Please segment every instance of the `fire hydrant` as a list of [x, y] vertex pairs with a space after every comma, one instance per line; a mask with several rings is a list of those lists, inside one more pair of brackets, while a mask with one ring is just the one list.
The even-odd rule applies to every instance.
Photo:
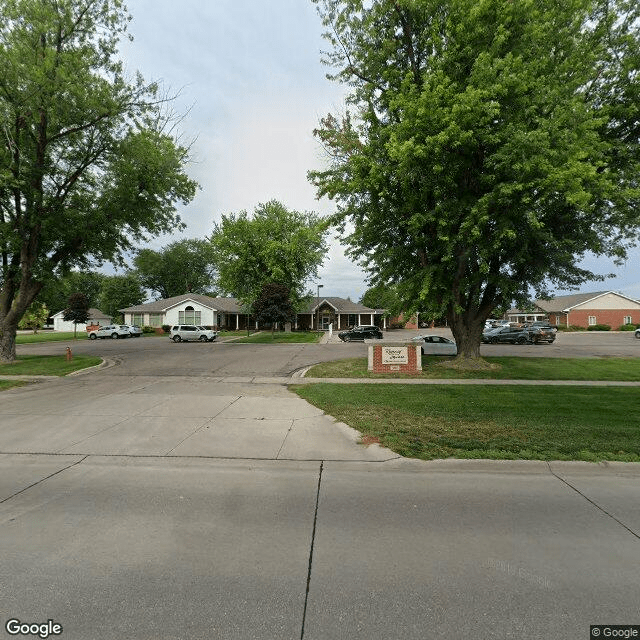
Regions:
[[70, 347], [67, 347], [66, 350], [66, 359], [67, 361], [71, 361], [73, 358], [72, 351]]

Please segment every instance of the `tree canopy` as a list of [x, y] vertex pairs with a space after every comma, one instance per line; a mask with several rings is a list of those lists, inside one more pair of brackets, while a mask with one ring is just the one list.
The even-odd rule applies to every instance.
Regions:
[[0, 302], [0, 361], [15, 359], [15, 330], [20, 319], [50, 277], [106, 260], [121, 262], [122, 252], [130, 250], [150, 236], [182, 227], [175, 206], [191, 201], [197, 186], [183, 171], [189, 151], [166, 131], [172, 123], [166, 102], [155, 83], [146, 83], [140, 75], [128, 79], [117, 56], [119, 39], [126, 33], [128, 15], [121, 0], [6, 0], [0, 4], [0, 191], [0, 251], [2, 255]]
[[193, 293], [209, 295], [215, 295], [216, 262], [214, 248], [208, 240], [200, 239], [185, 239], [170, 244], [158, 251], [150, 249], [140, 249], [134, 259], [134, 264], [144, 286], [162, 298], [167, 298], [187, 293]]
[[259, 295], [252, 305], [252, 310], [258, 323], [264, 323], [271, 324], [273, 335], [277, 323], [294, 322], [296, 314], [290, 298], [290, 292], [287, 287], [278, 283], [267, 282], [262, 285]]
[[638, 180], [640, 119], [638, 115], [639, 5], [625, 0], [568, 0], [559, 4], [523, 0], [316, 0], [331, 47], [324, 60], [336, 70], [333, 78], [350, 86], [347, 112], [325, 116], [316, 132], [331, 159], [329, 169], [309, 173], [320, 194], [338, 200], [337, 223], [354, 223], [345, 239], [351, 256], [361, 260], [373, 284], [394, 284], [406, 311], [420, 309], [447, 316], [462, 358], [478, 358], [483, 322], [496, 307], [549, 293], [550, 287], [571, 288], [602, 277], [578, 266], [586, 252], [622, 259], [640, 229]]
[[215, 224], [210, 240], [214, 249], [219, 272], [218, 283], [224, 291], [238, 297], [245, 305], [251, 305], [258, 296], [265, 282], [276, 282], [289, 289], [292, 301], [296, 306], [306, 295], [306, 284], [312, 278], [317, 276], [317, 271], [324, 259], [327, 246], [325, 238], [328, 232], [328, 222], [315, 213], [290, 210], [276, 200], [256, 206], [252, 217], [245, 211], [223, 215], [220, 223]]
[[145, 301], [146, 295], [139, 276], [136, 272], [129, 271], [120, 275], [105, 276], [101, 288], [99, 298], [99, 307], [101, 311], [109, 316], [116, 321], [123, 320], [123, 315], [119, 310], [140, 304]]

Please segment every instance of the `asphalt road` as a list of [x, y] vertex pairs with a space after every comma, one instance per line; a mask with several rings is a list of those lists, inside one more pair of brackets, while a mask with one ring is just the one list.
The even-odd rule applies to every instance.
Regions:
[[[367, 357], [367, 346], [360, 343], [341, 343], [335, 336], [329, 344], [294, 344], [288, 345], [246, 344], [231, 342], [200, 343], [196, 342], [176, 344], [164, 337], [150, 337], [120, 340], [82, 340], [19, 346], [19, 353], [46, 354], [64, 353], [70, 345], [74, 353], [105, 356], [117, 360], [119, 366], [110, 371], [110, 375], [205, 376], [287, 376], [309, 365], [343, 358]], [[640, 357], [640, 340], [635, 339], [632, 332], [586, 332], [582, 333], [558, 333], [555, 343], [535, 345], [481, 345], [481, 354], [488, 356], [518, 355], [528, 357]], [[385, 341], [411, 338], [420, 332], [400, 330], [385, 333]], [[448, 329], [419, 330], [424, 333], [435, 333], [451, 337]]]
[[[0, 622], [61, 624], [63, 640], [311, 639], [364, 640], [484, 639], [587, 640], [591, 624], [639, 625], [640, 465], [480, 461], [412, 461], [357, 444], [345, 429], [278, 385], [239, 382], [237, 376], [284, 375], [317, 361], [364, 354], [366, 346], [337, 344], [282, 346], [215, 344], [171, 344], [167, 339], [76, 342], [74, 352], [99, 353], [114, 359], [117, 366], [80, 376], [32, 385], [0, 394]], [[632, 336], [612, 334], [565, 346], [573, 355], [620, 351], [630, 356], [640, 345]], [[22, 352], [64, 352], [65, 344], [22, 347]], [[511, 352], [552, 352], [543, 347], [496, 347]]]

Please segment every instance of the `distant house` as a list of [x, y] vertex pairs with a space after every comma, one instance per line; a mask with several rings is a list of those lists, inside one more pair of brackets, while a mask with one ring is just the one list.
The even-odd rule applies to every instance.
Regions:
[[[124, 314], [125, 323], [141, 326], [161, 327], [162, 325], [191, 324], [238, 330], [247, 329], [247, 322], [252, 329], [256, 327], [255, 319], [244, 309], [236, 298], [217, 298], [194, 294], [184, 294], [179, 296], [139, 305], [119, 310]], [[333, 297], [313, 298], [308, 307], [297, 315], [294, 329], [317, 329], [328, 330], [330, 326], [337, 330], [360, 324], [378, 324], [384, 327], [383, 310], [371, 309], [343, 298]]]
[[551, 324], [568, 326], [572, 325], [586, 328], [598, 324], [605, 324], [615, 328], [627, 324], [640, 324], [640, 301], [628, 297], [620, 293], [612, 291], [581, 293], [555, 297], [551, 299], [544, 299], [536, 300], [531, 311], [512, 309], [507, 313], [507, 319], [512, 322], [520, 322], [540, 320], [548, 320]]
[[[107, 325], [111, 323], [112, 318], [95, 308], [91, 308], [88, 310], [89, 316], [89, 321], [87, 324], [83, 323], [78, 323], [76, 327], [78, 331], [85, 331], [88, 324], [94, 324]], [[54, 330], [59, 331], [74, 331], [74, 323], [71, 321], [65, 321], [63, 318], [64, 314], [64, 310], [57, 313], [52, 316]]]
[[162, 327], [162, 325], [191, 324], [232, 329], [243, 329], [247, 327], [247, 314], [242, 308], [238, 300], [231, 298], [215, 298], [203, 295], [189, 293], [119, 310], [124, 314], [125, 323], [141, 326]]

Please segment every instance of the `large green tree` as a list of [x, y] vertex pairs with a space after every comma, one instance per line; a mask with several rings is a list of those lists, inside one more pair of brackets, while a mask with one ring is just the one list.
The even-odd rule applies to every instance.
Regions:
[[15, 332], [19, 321], [49, 277], [105, 260], [118, 261], [123, 253], [153, 235], [180, 227], [175, 205], [192, 200], [197, 185], [183, 172], [188, 153], [163, 129], [171, 120], [156, 84], [147, 84], [140, 75], [128, 80], [117, 57], [118, 40], [125, 33], [128, 15], [121, 0], [4, 0], [0, 4], [0, 246], [2, 257], [0, 301], [0, 361], [15, 359]]
[[134, 264], [144, 286], [162, 298], [168, 298], [186, 293], [209, 294], [215, 293], [216, 264], [215, 257], [215, 252], [210, 242], [203, 239], [184, 239], [170, 244], [158, 251], [150, 249], [141, 249], [134, 258]]
[[621, 259], [639, 231], [638, 73], [640, 5], [626, 0], [570, 0], [548, 3], [529, 0], [316, 0], [331, 47], [324, 60], [336, 70], [333, 78], [350, 87], [347, 112], [324, 117], [316, 133], [330, 156], [329, 169], [309, 173], [320, 194], [338, 200], [337, 222], [354, 224], [345, 239], [351, 256], [362, 260], [374, 284], [394, 284], [405, 309], [446, 315], [463, 358], [477, 360], [484, 321], [496, 307], [548, 293], [551, 287], [570, 288], [601, 277], [577, 265], [587, 252]]
[[102, 285], [99, 297], [99, 309], [109, 316], [116, 322], [123, 320], [121, 309], [141, 304], [145, 301], [146, 295], [139, 276], [136, 272], [130, 271], [121, 275], [105, 276]]
[[37, 300], [45, 304], [53, 314], [65, 309], [70, 293], [79, 292], [85, 295], [91, 308], [99, 307], [100, 294], [106, 275], [95, 271], [72, 271], [64, 276], [47, 279], [38, 295]]
[[251, 305], [257, 298], [265, 282], [276, 282], [288, 288], [294, 306], [300, 304], [306, 293], [306, 286], [309, 280], [317, 275], [317, 270], [324, 260], [327, 247], [328, 222], [315, 213], [290, 210], [276, 200], [256, 206], [252, 217], [245, 211], [235, 214], [223, 215], [220, 223], [215, 224], [210, 240], [215, 251], [219, 274], [218, 283], [224, 291], [238, 297], [245, 305]]

